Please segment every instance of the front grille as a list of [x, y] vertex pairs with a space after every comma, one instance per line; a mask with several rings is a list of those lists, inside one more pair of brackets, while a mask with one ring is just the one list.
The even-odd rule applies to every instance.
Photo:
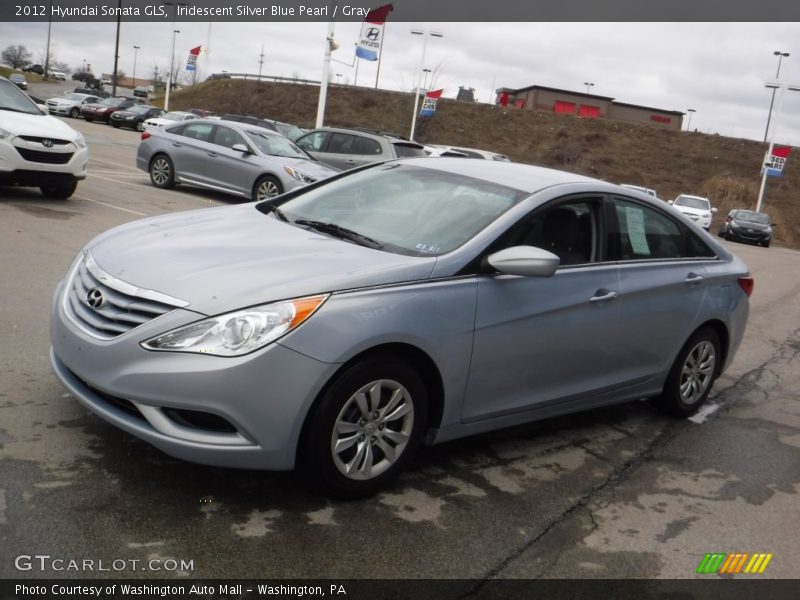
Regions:
[[[37, 136], [17, 136], [21, 139], [28, 141], [28, 142], [41, 143], [46, 140], [50, 140], [54, 145], [65, 145], [70, 144], [70, 141], [61, 139], [41, 137]], [[54, 103], [53, 108], [58, 107]]]
[[51, 164], [64, 164], [68, 163], [73, 155], [73, 153], [53, 152], [40, 151], [16, 147], [17, 152], [26, 160], [31, 162]]
[[[112, 277], [105, 275], [87, 255], [74, 272], [66, 290], [65, 309], [72, 320], [93, 335], [101, 339], [112, 339], [172, 310], [176, 307], [165, 302], [161, 302], [123, 291], [123, 285], [114, 285]], [[90, 290], [96, 302], [101, 297], [98, 308], [93, 308], [89, 303], [89, 294]]]

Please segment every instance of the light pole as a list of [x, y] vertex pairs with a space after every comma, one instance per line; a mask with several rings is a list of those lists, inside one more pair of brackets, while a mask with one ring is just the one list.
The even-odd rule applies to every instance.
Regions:
[[[768, 159], [772, 155], [777, 127], [780, 117], [784, 93], [786, 89], [793, 91], [800, 91], [800, 85], [789, 85], [781, 84], [777, 81], [767, 83], [766, 86], [773, 89], [773, 94], [776, 89], [780, 90], [778, 98], [778, 103], [776, 109], [776, 117], [772, 124], [771, 129], [768, 129], [769, 145], [765, 159]], [[765, 192], [767, 173], [766, 164], [762, 164], [762, 180], [756, 207], [756, 212], [760, 212]]]
[[584, 82], [584, 85], [588, 87], [587, 88], [586, 93], [588, 94], [590, 93], [590, 89], [595, 86], [595, 84], [591, 82]]
[[86, 59], [82, 59], [83, 63], [83, 68], [82, 70], [85, 74], [86, 70]]
[[337, 83], [337, 85], [339, 85], [341, 81], [342, 74], [340, 73], [336, 73]]
[[[765, 130], [764, 142], [766, 143], [770, 125], [771, 115], [775, 98], [775, 89], [773, 86], [772, 90], [772, 94], [768, 116], [768, 118]], [[780, 70], [782, 58], [791, 56], [786, 52], [778, 51], [774, 51], [773, 54], [778, 57], [778, 64], [776, 74], [776, 82], [779, 78]]]
[[428, 89], [428, 85], [427, 80], [428, 74], [432, 72], [431, 69], [423, 69], [424, 77], [423, 86], [423, 88], [427, 93]]
[[136, 70], [138, 51], [142, 47], [135, 45], [133, 45], [134, 52], [133, 73], [132, 77], [133, 81], [133, 86], [135, 89], [136, 85]]
[[696, 111], [696, 109], [690, 108], [688, 108], [687, 111], [689, 115], [689, 117], [687, 127], [687, 131], [691, 131], [691, 124], [692, 116]]
[[[423, 44], [419, 70], [418, 73], [422, 73], [424, 68], [425, 57], [428, 37], [444, 38], [442, 32], [419, 30], [411, 30], [411, 34], [423, 36]], [[414, 109], [409, 139], [414, 141], [414, 137], [417, 115], [417, 111], [419, 100], [419, 80], [414, 92]]]
[[170, 58], [170, 62], [168, 72], [168, 77], [165, 94], [164, 109], [168, 111], [169, 105], [169, 101], [173, 77], [174, 59], [176, 36], [180, 31], [175, 28], [178, 6], [187, 6], [186, 2], [178, 0], [162, 0], [162, 4], [165, 6], [174, 6], [173, 15], [173, 25], [172, 46]]

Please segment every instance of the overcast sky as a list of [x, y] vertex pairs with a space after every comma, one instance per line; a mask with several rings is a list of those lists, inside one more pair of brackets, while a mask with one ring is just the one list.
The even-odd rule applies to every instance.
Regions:
[[[800, 23], [404, 23], [388, 21], [386, 27], [379, 86], [385, 89], [412, 90], [422, 51], [422, 39], [409, 33], [413, 27], [443, 32], [444, 38], [430, 38], [424, 66], [438, 72], [436, 87], [445, 87], [445, 96], [454, 97], [460, 85], [475, 88], [478, 101], [491, 101], [493, 88], [541, 85], [585, 92], [585, 81], [594, 83], [591, 92], [626, 102], [682, 112], [694, 107], [691, 126], [702, 132], [763, 140], [771, 93], [763, 84], [775, 77], [778, 60], [773, 51], [791, 52], [781, 65], [781, 82], [800, 85]], [[223, 71], [257, 73], [262, 44], [264, 48], [263, 74], [320, 80], [327, 23], [212, 23], [177, 23], [176, 56], [184, 57], [192, 46], [210, 46], [211, 51], [198, 60], [202, 73]], [[115, 23], [53, 23], [51, 44], [55, 58], [79, 70], [86, 59], [95, 73], [111, 73], [113, 66]], [[132, 75], [135, 45], [139, 46], [136, 77], [150, 76], [156, 64], [161, 71], [169, 65], [172, 23], [121, 23], [120, 69]], [[45, 52], [47, 23], [0, 23], [0, 46], [23, 43], [37, 58]], [[332, 56], [348, 64], [332, 63], [333, 82], [339, 72], [342, 84], [354, 82], [353, 49], [360, 30], [360, 23], [336, 23], [335, 38], [340, 47]], [[786, 91], [775, 142], [800, 145], [800, 92]], [[358, 85], [375, 84], [376, 64], [360, 60]]]

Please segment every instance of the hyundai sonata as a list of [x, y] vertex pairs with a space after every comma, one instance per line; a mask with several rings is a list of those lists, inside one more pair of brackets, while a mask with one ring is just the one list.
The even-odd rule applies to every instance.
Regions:
[[79, 253], [56, 292], [52, 316], [52, 364], [58, 377], [85, 406], [115, 425], [174, 456], [206, 464], [276, 470], [300, 468], [309, 480], [331, 491], [352, 495], [374, 492], [396, 475], [419, 443], [436, 443], [537, 419], [651, 396], [678, 417], [695, 413], [738, 348], [746, 324], [752, 280], [745, 265], [702, 230], [643, 193], [572, 174], [512, 163], [445, 158], [393, 161], [347, 172], [263, 202], [155, 217], [125, 225], [95, 238]]

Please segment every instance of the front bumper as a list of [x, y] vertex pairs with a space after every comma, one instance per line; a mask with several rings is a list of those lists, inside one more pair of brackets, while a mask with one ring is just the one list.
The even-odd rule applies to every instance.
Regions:
[[[99, 340], [79, 329], [64, 312], [62, 284], [56, 294], [51, 319], [51, 362], [56, 375], [80, 402], [106, 421], [146, 441], [169, 455], [189, 461], [218, 466], [275, 470], [289, 470], [294, 467], [296, 451], [302, 425], [313, 401], [339, 365], [320, 362], [275, 343], [261, 350], [242, 357], [226, 358], [185, 353], [147, 351], [139, 346], [140, 342], [165, 331], [201, 318], [199, 314], [183, 309], [176, 309], [111, 340]], [[203, 423], [187, 422], [181, 415], [209, 415]], [[228, 429], [218, 427], [218, 423], [227, 423]]]
[[[23, 158], [16, 146], [9, 143], [0, 142], [0, 182], [7, 184], [14, 184], [38, 186], [38, 185], [84, 179], [87, 173], [88, 161], [88, 149], [71, 144], [72, 155], [67, 162], [60, 164], [54, 164], [50, 162], [40, 162]], [[37, 154], [47, 157], [49, 151], [38, 143], [19, 141], [19, 146], [32, 152], [38, 158]], [[54, 151], [51, 156], [59, 154]]]
[[746, 228], [738, 228], [728, 227], [726, 234], [729, 239], [744, 241], [754, 243], [765, 243], [770, 241], [772, 236], [771, 232], [760, 231], [756, 230], [751, 231]]

